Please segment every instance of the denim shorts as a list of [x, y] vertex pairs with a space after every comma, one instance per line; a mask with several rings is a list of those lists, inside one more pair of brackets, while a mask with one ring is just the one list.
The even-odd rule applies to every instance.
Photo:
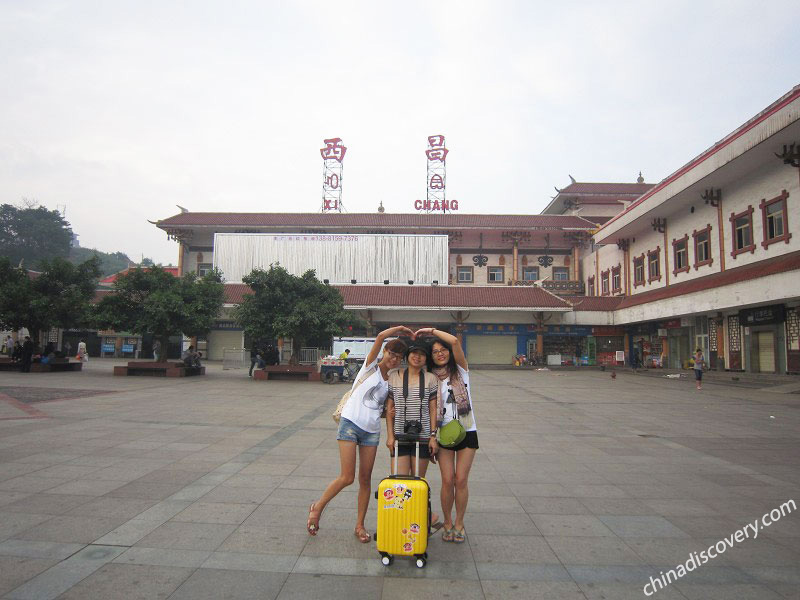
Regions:
[[347, 419], [342, 417], [340, 420], [337, 436], [337, 440], [344, 441], [350, 441], [354, 442], [358, 445], [365, 446], [379, 446], [380, 432], [370, 433], [365, 431], [352, 422]]

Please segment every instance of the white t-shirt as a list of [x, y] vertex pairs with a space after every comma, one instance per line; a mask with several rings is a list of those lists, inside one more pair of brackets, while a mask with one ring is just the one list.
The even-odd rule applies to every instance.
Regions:
[[[448, 404], [447, 400], [449, 396], [449, 378], [440, 382], [439, 393], [444, 400], [445, 414], [441, 419], [441, 426], [442, 426], [453, 420], [455, 415], [456, 405], [453, 403]], [[465, 427], [466, 431], [477, 431], [474, 407], [472, 403], [472, 398], [469, 380], [469, 372], [461, 367], [460, 365], [456, 365], [467, 390], [467, 394], [471, 410], [472, 423], [472, 427]], [[464, 419], [461, 416], [462, 424]]]
[[[372, 363], [364, 364], [359, 372], [353, 385], [353, 390], [341, 413], [342, 417], [349, 420], [368, 433], [379, 433], [381, 429], [381, 415], [389, 390], [388, 381], [383, 378], [376, 358]], [[375, 370], [360, 385], [356, 386], [368, 370]]]

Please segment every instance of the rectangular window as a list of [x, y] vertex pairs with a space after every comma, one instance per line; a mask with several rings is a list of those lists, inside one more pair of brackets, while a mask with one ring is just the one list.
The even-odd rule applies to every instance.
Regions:
[[711, 256], [710, 237], [712, 228], [709, 223], [707, 227], [701, 230], [693, 232], [695, 255], [695, 261], [694, 266], [696, 270], [701, 266], [712, 264], [713, 260]]
[[621, 293], [621, 265], [616, 267], [612, 267], [611, 272], [611, 281], [612, 293]]
[[592, 276], [588, 278], [587, 286], [588, 290], [588, 295], [591, 296], [595, 296], [595, 278], [596, 277]]
[[458, 283], [473, 283], [473, 267], [457, 267], [457, 279]]
[[752, 229], [752, 219], [753, 209], [750, 205], [747, 210], [737, 214], [731, 214], [730, 221], [732, 225], [732, 244], [733, 248], [731, 254], [734, 258], [739, 254], [746, 252], [755, 252], [755, 244], [753, 240]]
[[688, 255], [688, 235], [686, 235], [682, 238], [673, 240], [672, 245], [673, 245], [674, 265], [673, 274], [676, 275], [681, 272], [689, 272]]
[[646, 284], [645, 283], [644, 255], [639, 256], [641, 257], [636, 257], [633, 259], [634, 273], [634, 287]]
[[763, 232], [763, 236], [762, 247], [767, 248], [770, 244], [782, 241], [789, 242], [791, 235], [788, 231], [788, 223], [787, 200], [789, 193], [784, 189], [780, 195], [768, 201], [762, 200], [759, 206], [762, 212]]
[[213, 265], [209, 263], [202, 263], [197, 265], [197, 274], [200, 278], [204, 276], [209, 272], [210, 272], [213, 267]]
[[522, 281], [535, 281], [539, 279], [539, 271], [538, 267], [527, 267], [523, 266], [522, 269]]
[[554, 281], [569, 281], [569, 267], [553, 267], [552, 272], [553, 270], [553, 277], [552, 277]]
[[601, 294], [604, 296], [609, 294], [609, 271], [608, 270], [601, 272]]
[[488, 267], [488, 281], [491, 283], [504, 283], [504, 267]]
[[648, 251], [648, 282], [656, 281], [660, 281], [661, 277], [660, 270], [660, 247], [653, 251]]

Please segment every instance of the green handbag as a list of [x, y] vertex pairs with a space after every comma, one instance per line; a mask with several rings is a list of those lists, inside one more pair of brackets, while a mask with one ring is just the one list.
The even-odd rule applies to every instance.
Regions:
[[[438, 428], [438, 442], [441, 447], [447, 448], [451, 448], [456, 446], [462, 442], [466, 436], [466, 431], [459, 419], [458, 412], [454, 406], [454, 419], [443, 426]], [[450, 395], [452, 401], [452, 389]]]

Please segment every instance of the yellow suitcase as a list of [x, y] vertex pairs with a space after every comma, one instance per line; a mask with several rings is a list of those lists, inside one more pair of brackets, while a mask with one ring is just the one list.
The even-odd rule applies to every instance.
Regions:
[[[427, 561], [427, 546], [430, 529], [431, 506], [430, 501], [430, 489], [427, 481], [423, 477], [392, 475], [380, 481], [376, 497], [378, 501], [377, 514], [376, 546], [381, 556], [381, 562], [386, 566], [391, 565], [395, 556], [414, 557], [417, 568], [423, 568]], [[395, 446], [395, 456], [397, 456], [397, 446]]]

